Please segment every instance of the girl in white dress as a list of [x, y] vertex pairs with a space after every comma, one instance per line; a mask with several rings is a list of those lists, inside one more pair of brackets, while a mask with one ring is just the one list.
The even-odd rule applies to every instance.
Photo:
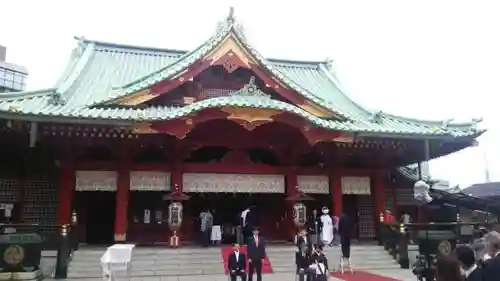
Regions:
[[322, 230], [320, 234], [320, 238], [323, 245], [331, 245], [333, 241], [334, 235], [334, 228], [332, 219], [330, 215], [329, 214], [329, 210], [327, 207], [323, 207], [322, 210], [323, 215], [320, 218], [322, 225]]

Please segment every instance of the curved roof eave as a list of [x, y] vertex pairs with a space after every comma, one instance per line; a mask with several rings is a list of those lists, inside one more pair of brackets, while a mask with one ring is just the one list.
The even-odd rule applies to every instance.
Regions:
[[[314, 126], [337, 131], [362, 134], [363, 133], [373, 133], [378, 135], [382, 133], [394, 137], [416, 136], [427, 137], [457, 137], [447, 133], [437, 132], [422, 132], [416, 133], [410, 129], [406, 130], [396, 129], [382, 131], [374, 131], [369, 128], [363, 126], [359, 126], [351, 122], [346, 122], [331, 120], [326, 120], [315, 116], [302, 109], [295, 106], [278, 100], [268, 99], [265, 100], [254, 97], [247, 97], [234, 96], [230, 97], [220, 97], [204, 100], [182, 107], [177, 108], [167, 107], [151, 107], [143, 109], [135, 108], [117, 108], [85, 107], [76, 109], [68, 106], [57, 106], [53, 105], [51, 109], [41, 111], [35, 108], [31, 111], [24, 111], [18, 108], [14, 111], [3, 109], [2, 114], [8, 118], [17, 119], [30, 120], [30, 117], [36, 116], [34, 119], [42, 120], [47, 117], [46, 122], [56, 122], [54, 118], [66, 119], [67, 121], [81, 123], [112, 122], [129, 122], [130, 124], [134, 122], [150, 122], [170, 120], [185, 117], [193, 113], [210, 108], [218, 108], [226, 106], [232, 107], [253, 108], [264, 108], [280, 110], [303, 118], [311, 122]], [[476, 137], [476, 132], [464, 132], [460, 137]]]

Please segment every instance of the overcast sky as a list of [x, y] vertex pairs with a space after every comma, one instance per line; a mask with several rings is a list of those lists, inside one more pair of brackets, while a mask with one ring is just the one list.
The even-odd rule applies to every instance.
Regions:
[[206, 1], [200, 0], [167, 1], [69, 0], [2, 0], [0, 7], [0, 44], [8, 46], [7, 60], [27, 67], [30, 72], [28, 87], [34, 89], [52, 86], [65, 64], [70, 52], [76, 46], [72, 36], [84, 36], [89, 39], [177, 49], [192, 49], [212, 35], [218, 22], [228, 14], [229, 6], [234, 6], [237, 19], [244, 25], [247, 37], [262, 54], [269, 57], [302, 60], [322, 60], [329, 58], [336, 60], [336, 73], [352, 98], [363, 106], [405, 116], [426, 119], [444, 119], [453, 118], [457, 121], [465, 121], [475, 117], [484, 117], [483, 127], [490, 129], [480, 140], [480, 145], [432, 162], [431, 169], [432, 175], [463, 185], [484, 181], [486, 162], [493, 180], [500, 180], [500, 126], [496, 119], [500, 117], [498, 105], [500, 90], [500, 1], [464, 0], [387, 0], [343, 1], [221, 0]]

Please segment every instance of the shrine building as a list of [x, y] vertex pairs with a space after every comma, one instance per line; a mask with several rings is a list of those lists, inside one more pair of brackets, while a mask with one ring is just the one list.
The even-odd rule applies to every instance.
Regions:
[[173, 190], [187, 194], [190, 200], [183, 201], [183, 220], [179, 235], [186, 242], [193, 241], [198, 233], [197, 218], [203, 208], [212, 209], [217, 223], [223, 225], [226, 231], [235, 225], [240, 212], [250, 205], [256, 205], [261, 215], [260, 232], [270, 240], [291, 240], [294, 232], [292, 202], [286, 199], [300, 193], [315, 199], [305, 202], [309, 210], [327, 205], [335, 216], [345, 213], [354, 218], [355, 236], [361, 239], [375, 238], [380, 213], [387, 209], [397, 212], [411, 205], [413, 182], [419, 178], [406, 166], [449, 154], [470, 146], [483, 131], [477, 128], [477, 121], [459, 124], [448, 121], [424, 121], [368, 110], [357, 104], [346, 95], [332, 68], [331, 61], [293, 61], [267, 58], [254, 49], [231, 13], [208, 40], [190, 51], [184, 51], [99, 42], [80, 38], [60, 78], [51, 89], [0, 94], [0, 203], [11, 208], [10, 222], [49, 224], [67, 224], [73, 211], [78, 215], [80, 240], [91, 244], [129, 241], [140, 243], [165, 243], [170, 235], [167, 219], [168, 194]]

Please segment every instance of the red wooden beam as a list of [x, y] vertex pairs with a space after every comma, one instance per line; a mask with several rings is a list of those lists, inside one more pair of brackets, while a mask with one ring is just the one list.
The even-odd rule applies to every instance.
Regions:
[[194, 63], [189, 67], [187, 71], [182, 74], [178, 77], [171, 79], [164, 80], [152, 86], [151, 87], [151, 93], [158, 96], [167, 93], [173, 89], [189, 81], [202, 72], [211, 66], [211, 61], [207, 60], [201, 60]]

